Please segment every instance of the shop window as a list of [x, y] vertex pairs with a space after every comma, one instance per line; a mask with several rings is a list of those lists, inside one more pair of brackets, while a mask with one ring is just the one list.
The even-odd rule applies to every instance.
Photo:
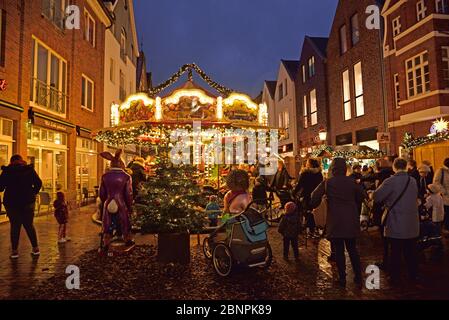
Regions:
[[413, 97], [430, 91], [430, 80], [429, 67], [428, 54], [429, 53], [425, 52], [406, 61], [407, 86], [408, 90], [408, 96]]
[[350, 87], [349, 74], [349, 70], [345, 70], [342, 75], [343, 91], [343, 107], [344, 121], [352, 119], [351, 102]]
[[354, 65], [354, 86], [356, 109], [356, 117], [363, 116], [365, 113], [364, 105], [363, 86], [362, 64], [363, 63], [359, 62], [358, 62], [358, 63]]
[[82, 85], [81, 106], [89, 111], [93, 111], [94, 105], [94, 82], [85, 76], [83, 74], [82, 79]]

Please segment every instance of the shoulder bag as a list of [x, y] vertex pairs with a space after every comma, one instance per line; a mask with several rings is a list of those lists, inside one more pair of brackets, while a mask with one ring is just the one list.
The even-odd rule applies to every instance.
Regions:
[[403, 196], [408, 188], [411, 179], [409, 176], [405, 187], [400, 194], [389, 208], [386, 208], [383, 214], [381, 222], [382, 226], [385, 226], [387, 222], [388, 215], [389, 215], [391, 211], [394, 207], [399, 201]]

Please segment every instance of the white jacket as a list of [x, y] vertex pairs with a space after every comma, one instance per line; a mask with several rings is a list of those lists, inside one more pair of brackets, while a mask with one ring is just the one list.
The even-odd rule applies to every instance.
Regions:
[[[438, 185], [440, 188], [443, 198], [444, 204], [445, 206], [449, 206], [449, 168], [448, 168], [444, 166], [442, 168], [437, 170], [435, 174], [433, 183]], [[444, 171], [444, 176], [442, 179], [443, 173]]]
[[428, 209], [432, 208], [432, 222], [436, 223], [441, 222], [444, 220], [444, 208], [443, 199], [441, 195], [439, 194], [431, 194], [427, 197], [426, 201], [425, 206]]

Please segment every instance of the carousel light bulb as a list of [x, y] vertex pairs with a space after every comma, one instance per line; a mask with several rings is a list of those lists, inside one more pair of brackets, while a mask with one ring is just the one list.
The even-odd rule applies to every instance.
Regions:
[[162, 110], [161, 99], [160, 97], [156, 97], [156, 106], [155, 117], [158, 121], [162, 120]]
[[[216, 115], [217, 119], [221, 120], [223, 117], [223, 99], [220, 95], [217, 99], [217, 104]], [[212, 127], [215, 128], [215, 126]]]

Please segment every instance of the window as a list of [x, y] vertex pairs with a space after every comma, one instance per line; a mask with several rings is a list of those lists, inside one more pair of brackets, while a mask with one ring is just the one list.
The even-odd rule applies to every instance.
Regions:
[[126, 61], [126, 33], [124, 29], [122, 28], [120, 44], [120, 52], [121, 58], [125, 63]]
[[427, 8], [425, 5], [424, 0], [419, 0], [416, 5], [416, 9], [417, 21], [419, 21], [425, 18], [426, 14]]
[[313, 77], [315, 74], [315, 59], [313, 55], [308, 61], [308, 70], [309, 78]]
[[85, 76], [83, 74], [82, 79], [82, 86], [81, 105], [82, 107], [91, 111], [93, 111], [94, 99], [94, 82]]
[[67, 97], [67, 64], [57, 53], [35, 38], [34, 37], [32, 44], [32, 74], [31, 83], [32, 87], [30, 91], [30, 101], [38, 106], [60, 115], [66, 113]]
[[0, 118], [1, 128], [0, 134], [11, 138], [13, 137], [13, 121], [8, 119], [2, 118]]
[[363, 63], [359, 62], [358, 62], [358, 63], [354, 65], [354, 86], [356, 109], [356, 117], [363, 116], [365, 113], [364, 107], [363, 86], [362, 64]]
[[343, 102], [344, 120], [348, 120], [352, 118], [351, 105], [350, 87], [349, 74], [349, 70], [345, 70], [342, 75], [343, 85]]
[[401, 30], [400, 16], [392, 20], [392, 25], [393, 37], [394, 37], [400, 34]]
[[85, 31], [84, 36], [86, 41], [87, 40], [94, 48], [95, 46], [95, 30], [96, 32], [95, 25], [95, 21], [86, 9], [85, 14]]
[[0, 10], [0, 66], [5, 66], [5, 49], [6, 43], [5, 39], [6, 35], [6, 11], [2, 10]]
[[406, 61], [407, 80], [408, 92], [408, 96], [411, 97], [425, 93], [430, 91], [430, 81], [429, 70], [428, 53], [426, 52], [422, 54], [410, 59]]
[[443, 74], [443, 84], [445, 88], [449, 88], [449, 46], [445, 46], [447, 47], [442, 47], [442, 56], [443, 68], [442, 66]]
[[307, 101], [307, 97], [308, 96], [304, 95], [303, 100], [303, 122], [304, 128], [308, 128], [308, 112]]
[[351, 34], [352, 46], [356, 45], [359, 42], [360, 38], [360, 33], [358, 16], [359, 15], [355, 14], [351, 17]]
[[306, 70], [305, 65], [302, 65], [302, 82], [305, 83], [306, 81]]
[[126, 96], [125, 81], [125, 76], [121, 69], [120, 72], [120, 79], [119, 98], [122, 102], [126, 100]]
[[288, 132], [289, 126], [289, 113], [288, 111], [284, 111], [283, 114], [284, 117], [283, 122], [284, 127]]
[[113, 58], [110, 58], [110, 81], [114, 83], [115, 83], [115, 62]]
[[283, 99], [284, 94], [284, 90], [282, 82], [278, 87], [278, 99], [279, 101]]
[[399, 108], [400, 96], [400, 89], [399, 76], [398, 74], [394, 74], [394, 84], [395, 100], [395, 104], [396, 108]]
[[449, 0], [436, 0], [436, 9], [437, 13], [444, 14], [449, 14]]
[[346, 33], [346, 25], [343, 25], [340, 29], [339, 36], [340, 34], [340, 53], [343, 54], [348, 50], [347, 38]]
[[283, 128], [283, 113], [279, 113], [278, 118], [278, 124], [279, 128]]
[[62, 30], [63, 28], [64, 30], [65, 8], [65, 0], [43, 0], [42, 3], [42, 15], [52, 22], [53, 24]]
[[287, 79], [285, 79], [284, 82], [284, 91], [285, 89], [284, 93], [284, 97], [287, 96], [287, 92], [288, 94], [287, 90], [287, 86], [288, 88], [287, 83]]
[[317, 110], [316, 90], [317, 89], [313, 89], [310, 93], [310, 109], [311, 125], [313, 126], [317, 124], [318, 123]]

